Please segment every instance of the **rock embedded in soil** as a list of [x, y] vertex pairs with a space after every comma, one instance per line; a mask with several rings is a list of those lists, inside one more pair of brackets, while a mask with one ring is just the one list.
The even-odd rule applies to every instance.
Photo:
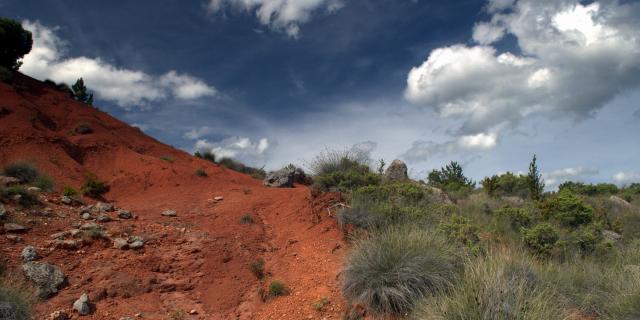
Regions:
[[7, 240], [8, 240], [13, 243], [21, 243], [23, 241], [22, 237], [15, 235], [6, 235]]
[[92, 218], [90, 213], [86, 212], [82, 214], [82, 219], [86, 220], [90, 220]]
[[83, 293], [80, 298], [73, 303], [73, 309], [77, 311], [79, 315], [83, 316], [88, 315], [90, 314], [91, 310], [91, 308], [89, 298], [87, 294]]
[[33, 261], [38, 259], [38, 254], [36, 248], [32, 246], [27, 246], [21, 251], [21, 256], [24, 262], [26, 262]]
[[28, 227], [24, 226], [14, 223], [6, 223], [5, 222], [4, 227], [5, 232], [10, 233], [23, 233], [28, 231], [31, 229]]
[[129, 248], [129, 245], [126, 239], [121, 238], [117, 238], [115, 239], [114, 240], [114, 245], [113, 243], [114, 248], [122, 250], [125, 250]]
[[54, 311], [54, 312], [50, 314], [48, 319], [46, 320], [68, 320], [70, 319], [68, 315], [68, 314], [63, 311]]
[[133, 217], [133, 216], [130, 211], [124, 210], [119, 210], [118, 215], [119, 218], [122, 219], [132, 219]]
[[96, 210], [97, 210], [101, 212], [111, 212], [115, 210], [115, 208], [113, 204], [112, 203], [108, 203], [98, 202], [95, 206]]
[[174, 210], [166, 210], [161, 213], [162, 216], [175, 217], [177, 216], [177, 212]]
[[112, 221], [111, 217], [105, 214], [101, 214], [95, 219], [99, 222], [104, 223]]
[[16, 178], [12, 177], [2, 176], [0, 176], [0, 186], [4, 187], [8, 187], [20, 184], [20, 180]]
[[59, 267], [47, 263], [31, 262], [27, 262], [22, 265], [22, 270], [26, 277], [34, 283], [37, 289], [36, 295], [41, 298], [47, 298], [54, 294], [56, 294], [65, 282], [65, 276]]

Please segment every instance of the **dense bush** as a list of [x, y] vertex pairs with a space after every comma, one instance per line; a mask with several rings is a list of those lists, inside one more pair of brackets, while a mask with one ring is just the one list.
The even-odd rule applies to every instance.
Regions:
[[7, 188], [5, 192], [9, 196], [19, 196], [18, 202], [21, 206], [26, 207], [31, 207], [40, 204], [40, 201], [37, 195], [29, 191], [25, 186], [21, 185], [17, 185]]
[[566, 190], [564, 190], [545, 200], [541, 205], [542, 215], [548, 219], [555, 219], [560, 222], [563, 226], [575, 227], [590, 223], [593, 219], [594, 215], [593, 208], [584, 202], [581, 198]]
[[579, 182], [568, 181], [559, 185], [559, 192], [568, 191], [575, 194], [587, 195], [589, 196], [602, 195], [609, 195], [616, 194], [620, 191], [616, 185], [608, 183], [590, 184], [586, 184]]
[[554, 249], [560, 238], [557, 229], [548, 223], [541, 223], [529, 229], [527, 228], [522, 229], [523, 238], [525, 245], [535, 253], [541, 255], [549, 255], [553, 249]]
[[472, 223], [471, 220], [463, 216], [455, 215], [439, 224], [437, 228], [439, 232], [443, 233], [448, 239], [455, 241], [468, 247], [471, 251], [473, 253], [477, 254], [481, 252], [481, 248], [478, 245], [479, 241], [478, 230], [477, 226]]
[[40, 174], [37, 168], [32, 164], [28, 162], [16, 162], [6, 166], [3, 171], [5, 176], [13, 177], [20, 180], [21, 183], [31, 183], [35, 181]]
[[268, 293], [269, 297], [275, 297], [285, 295], [289, 293], [289, 289], [285, 286], [283, 282], [277, 280], [270, 282]]
[[428, 175], [428, 184], [446, 191], [453, 191], [470, 190], [475, 187], [475, 182], [465, 176], [461, 165], [454, 161], [453, 161], [438, 170], [436, 169], [432, 170]]
[[373, 172], [369, 165], [369, 160], [367, 156], [361, 152], [349, 150], [341, 151], [326, 150], [316, 156], [316, 157], [306, 164], [310, 172], [314, 177], [314, 186], [319, 189], [325, 191], [330, 190], [349, 191], [359, 187], [370, 185], [375, 185], [381, 183], [381, 176]]
[[99, 198], [105, 193], [109, 191], [109, 188], [106, 183], [98, 179], [98, 177], [94, 174], [90, 173], [86, 175], [84, 184], [81, 188], [82, 193], [87, 196], [94, 198]]
[[0, 18], [0, 42], [3, 46], [0, 46], [0, 66], [14, 70], [18, 70], [21, 64], [20, 59], [25, 55], [31, 51], [33, 43], [32, 35], [30, 31], [25, 30], [19, 22], [6, 18]]
[[480, 182], [484, 191], [491, 196], [517, 196], [522, 198], [526, 198], [529, 196], [528, 177], [523, 175], [515, 175], [510, 172], [506, 172], [506, 173], [489, 177], [487, 177]]
[[78, 191], [72, 187], [70, 186], [65, 186], [63, 190], [63, 195], [66, 196], [75, 196], [79, 195]]
[[417, 320], [516, 320], [567, 319], [567, 314], [561, 302], [550, 287], [541, 282], [534, 261], [512, 252], [505, 253], [494, 253], [485, 258], [478, 258], [466, 266], [464, 275], [460, 281], [452, 290], [451, 294], [424, 298], [411, 318]]
[[444, 292], [450, 288], [460, 271], [462, 259], [456, 247], [437, 234], [430, 231], [407, 227], [389, 227], [357, 242], [351, 254], [348, 258], [343, 273], [343, 281], [342, 288], [344, 296], [351, 302], [365, 306], [369, 311], [380, 315], [405, 314], [411, 310], [415, 302], [426, 295]]
[[204, 152], [197, 151], [194, 155], [199, 158], [215, 163], [215, 155], [210, 152]]
[[[11, 286], [3, 282], [0, 282], [0, 301], [3, 307], [0, 311], [0, 316], [2, 319], [21, 320], [26, 320], [31, 319], [32, 307], [34, 300], [32, 295], [24, 288], [20, 288], [15, 286]], [[8, 314], [8, 310], [12, 310], [12, 314]], [[8, 305], [11, 309], [6, 309]], [[7, 316], [5, 318], [1, 316]]]
[[511, 225], [514, 230], [519, 230], [523, 227], [530, 227], [533, 221], [532, 214], [526, 209], [522, 208], [504, 207], [496, 211], [496, 215], [500, 217], [504, 217], [508, 219]]

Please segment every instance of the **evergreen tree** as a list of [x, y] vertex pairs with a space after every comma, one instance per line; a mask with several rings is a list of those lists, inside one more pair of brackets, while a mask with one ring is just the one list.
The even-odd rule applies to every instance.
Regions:
[[428, 174], [428, 184], [436, 187], [448, 190], [456, 190], [468, 187], [472, 188], [475, 186], [475, 182], [465, 176], [464, 177], [462, 166], [454, 161], [452, 161], [444, 167], [439, 170], [434, 170]]
[[19, 22], [5, 18], [0, 18], [0, 66], [7, 68], [7, 69], [18, 70], [22, 63], [20, 60], [23, 56], [31, 51], [33, 43], [31, 32], [25, 30]]
[[88, 105], [92, 105], [93, 103], [93, 94], [88, 92], [88, 88], [86, 87], [84, 83], [83, 78], [79, 78], [76, 82], [72, 87], [72, 90], [74, 94], [74, 98], [78, 101], [82, 102]]
[[541, 174], [537, 166], [537, 159], [535, 153], [531, 162], [530, 161], [528, 176], [528, 180], [530, 195], [532, 199], [537, 200], [541, 199], [544, 190], [545, 184]]

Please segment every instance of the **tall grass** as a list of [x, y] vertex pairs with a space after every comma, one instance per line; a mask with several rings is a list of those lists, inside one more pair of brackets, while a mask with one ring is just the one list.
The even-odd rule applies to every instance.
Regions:
[[369, 166], [370, 160], [365, 153], [355, 150], [332, 150], [327, 148], [314, 157], [313, 159], [305, 164], [311, 174], [317, 176], [331, 174], [337, 172], [349, 171], [362, 166]]
[[450, 294], [424, 298], [421, 302], [412, 316], [414, 320], [538, 320], [568, 319], [564, 307], [551, 288], [541, 280], [535, 262], [528, 258], [513, 252], [491, 252], [488, 256], [477, 258], [466, 265], [464, 275], [460, 281], [452, 290]]
[[345, 297], [352, 303], [363, 305], [371, 312], [378, 315], [401, 315], [409, 312], [417, 300], [426, 296], [444, 292], [451, 287], [461, 269], [462, 259], [456, 248], [436, 233], [421, 229], [404, 226], [393, 226], [381, 231], [373, 232], [370, 236], [358, 241], [347, 261], [343, 273], [342, 291]]

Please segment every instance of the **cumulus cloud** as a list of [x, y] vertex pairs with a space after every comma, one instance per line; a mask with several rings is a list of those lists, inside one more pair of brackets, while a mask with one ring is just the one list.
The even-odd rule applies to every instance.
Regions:
[[592, 177], [598, 174], [599, 170], [595, 168], [583, 167], [571, 167], [553, 171], [548, 173], [544, 173], [543, 176], [545, 180], [547, 190], [548, 189], [554, 189], [564, 182], [569, 181], [582, 181], [587, 178]]
[[632, 183], [640, 183], [640, 172], [635, 172], [627, 171], [629, 172], [620, 171], [622, 172], [617, 172], [613, 177], [613, 179], [617, 184], [622, 185], [626, 185]]
[[213, 154], [218, 158], [228, 157], [233, 158], [252, 165], [257, 165], [261, 162], [265, 162], [265, 157], [271, 146], [271, 144], [267, 138], [262, 138], [256, 141], [254, 141], [246, 137], [231, 137], [221, 140], [222, 141], [211, 142], [206, 139], [201, 139], [196, 142], [195, 149], [201, 152], [207, 152]]
[[23, 21], [23, 26], [33, 34], [34, 44], [31, 52], [24, 57], [21, 72], [40, 79], [48, 79], [69, 84], [73, 84], [79, 77], [83, 78], [91, 90], [95, 91], [97, 98], [112, 101], [121, 106], [127, 108], [138, 105], [144, 106], [150, 102], [173, 98], [187, 100], [197, 99], [203, 97], [216, 95], [216, 90], [201, 80], [192, 76], [171, 71], [161, 76], [153, 76], [141, 71], [122, 68], [112, 65], [99, 58], [79, 57], [66, 57], [66, 43], [55, 34], [55, 29], [49, 28], [37, 22]]
[[439, 154], [462, 153], [466, 152], [487, 150], [493, 148], [497, 143], [497, 135], [494, 133], [485, 134], [485, 132], [473, 135], [465, 135], [453, 140], [447, 141], [442, 143], [438, 143], [433, 141], [425, 141], [421, 140], [413, 142], [412, 146], [402, 155], [406, 160], [413, 163], [426, 161]]
[[[458, 44], [435, 49], [421, 65], [413, 68], [408, 74], [405, 96], [412, 103], [433, 108], [441, 116], [459, 119], [463, 125], [454, 134], [458, 137], [502, 132], [507, 128], [513, 128], [524, 118], [534, 115], [581, 120], [591, 116], [620, 93], [640, 88], [640, 35], [637, 31], [640, 26], [640, 5], [606, 1], [583, 4], [577, 0], [490, 0], [487, 9], [493, 15], [489, 21], [476, 24], [473, 35], [475, 45]], [[519, 47], [517, 52], [501, 52], [493, 45], [508, 34], [514, 36]]]
[[300, 25], [309, 21], [313, 12], [323, 9], [327, 12], [333, 12], [342, 8], [344, 4], [341, 0], [210, 0], [208, 7], [209, 12], [214, 13], [221, 11], [227, 6], [255, 13], [261, 24], [268, 26], [275, 30], [282, 31], [291, 37], [298, 38], [300, 31]]

